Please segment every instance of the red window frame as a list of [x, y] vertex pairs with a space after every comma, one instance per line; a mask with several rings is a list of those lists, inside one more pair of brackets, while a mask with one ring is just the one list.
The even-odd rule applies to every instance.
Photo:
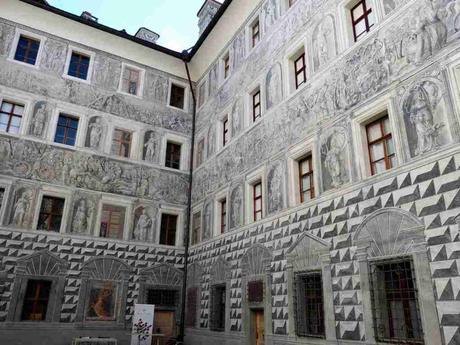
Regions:
[[[132, 134], [131, 132], [120, 129], [115, 129], [114, 132], [113, 141], [112, 139], [112, 144], [115, 150], [112, 150], [112, 152], [119, 156], [127, 158], [129, 158], [131, 149], [132, 138]], [[116, 133], [120, 133], [120, 138], [116, 138]], [[127, 134], [128, 138], [124, 138]]]
[[262, 114], [261, 111], [261, 97], [260, 90], [257, 90], [252, 96], [252, 101], [253, 115], [253, 119], [254, 123], [259, 117], [260, 119]]
[[[110, 238], [123, 239], [124, 228], [125, 216], [126, 211], [124, 207], [112, 205], [104, 204], [102, 208], [102, 213], [101, 226], [100, 237], [106, 238]], [[113, 230], [117, 227], [117, 237], [113, 237]], [[115, 221], [118, 219], [120, 221]]]
[[[262, 188], [262, 182], [260, 181], [253, 185], [253, 220], [256, 221], [262, 219], [263, 215], [263, 204], [262, 195], [263, 197]], [[256, 206], [258, 201], [260, 201], [260, 207]]]
[[[297, 89], [303, 84], [306, 82], [306, 68], [305, 57], [305, 53], [302, 53], [298, 58], [294, 60], [295, 81], [296, 89]], [[301, 62], [301, 64], [299, 68], [298, 63]]]
[[223, 135], [222, 139], [223, 139], [222, 143], [223, 145], [224, 148], [228, 142], [229, 138], [229, 129], [228, 124], [229, 126], [228, 116], [226, 116], [222, 122]]
[[[58, 232], [60, 231], [64, 209], [65, 199], [51, 196], [44, 195], [42, 199], [39, 216], [38, 227], [37, 225], [38, 230], [42, 230]], [[47, 201], [50, 201], [51, 205], [50, 209], [44, 209]], [[54, 222], [55, 224], [56, 218], [60, 228], [54, 229], [53, 226]]]
[[[356, 43], [357, 42], [361, 36], [365, 34], [370, 31], [370, 28], [375, 24], [369, 24], [369, 17], [372, 12], [372, 8], [368, 8], [367, 5], [366, 0], [360, 0], [356, 5], [352, 7], [350, 11], [352, 23], [354, 39]], [[357, 25], [364, 20], [366, 29], [364, 32], [357, 34], [356, 29]], [[363, 14], [357, 18], [354, 17], [354, 12], [357, 8], [361, 6], [362, 4], [363, 10]]]
[[161, 219], [160, 245], [165, 245], [174, 246], [176, 241], [177, 225], [178, 217], [177, 215], [167, 214], [162, 214]]
[[[371, 170], [371, 174], [374, 175], [377, 173], [375, 167], [378, 162], [385, 161], [385, 170], [388, 170], [394, 167], [392, 161], [396, 157], [396, 153], [394, 152], [390, 154], [388, 152], [388, 143], [392, 141], [393, 152], [394, 150], [394, 145], [391, 131], [386, 131], [385, 126], [385, 121], [389, 121], [388, 114], [366, 125], [366, 134], [368, 146], [368, 153], [370, 166]], [[372, 160], [372, 147], [380, 144], [382, 144], [384, 152], [383, 158]], [[380, 128], [380, 137], [370, 141], [369, 134], [370, 134], [369, 129], [373, 126], [378, 124]]]
[[258, 19], [252, 26], [252, 47], [255, 47], [260, 40], [260, 23]]
[[220, 201], [220, 224], [221, 234], [223, 234], [226, 232], [227, 228], [227, 222], [226, 218], [227, 212], [227, 201], [228, 200], [224, 199]]
[[[311, 199], [315, 198], [314, 179], [314, 175], [312, 158], [311, 154], [299, 160], [298, 164], [299, 166], [299, 182], [300, 200], [302, 203], [307, 200], [305, 197], [305, 193], [309, 193]], [[302, 182], [304, 178], [308, 178], [310, 183], [310, 188], [304, 188], [304, 187]], [[308, 164], [308, 170], [304, 172], [302, 168], [305, 162]]]
[[[20, 127], [12, 126], [12, 121], [14, 117], [20, 118], [19, 123], [21, 123], [24, 111], [25, 106], [21, 104], [16, 103], [7, 101], [2, 101], [0, 111], [0, 115], [6, 115], [8, 119], [5, 130], [6, 133], [10, 133], [12, 127], [17, 128], [17, 131], [12, 133], [19, 133], [20, 129]], [[2, 110], [4, 104], [10, 104], [12, 107], [10, 111], [6, 112]], [[24, 110], [22, 110], [22, 114], [20, 115], [15, 112], [16, 108], [16, 107], [20, 107]]]

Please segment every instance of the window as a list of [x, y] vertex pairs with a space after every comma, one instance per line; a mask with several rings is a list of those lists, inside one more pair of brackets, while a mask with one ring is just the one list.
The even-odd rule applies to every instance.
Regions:
[[20, 35], [14, 57], [15, 60], [29, 64], [34, 65], [36, 64], [36, 62], [40, 46], [40, 41], [23, 35]]
[[54, 197], [48, 196], [44, 196], [42, 200], [39, 216], [37, 228], [38, 230], [42, 230], [58, 232], [60, 231], [63, 214], [65, 199]]
[[147, 304], [151, 304], [156, 306], [167, 307], [176, 307], [177, 301], [177, 297], [178, 291], [174, 290], [158, 289], [147, 289]]
[[162, 214], [161, 219], [160, 243], [159, 244], [172, 246], [176, 244], [176, 236], [177, 224], [178, 216], [176, 215], [166, 214]]
[[228, 200], [224, 199], [220, 201], [220, 228], [221, 234], [224, 234], [227, 230], [227, 218], [226, 220], [227, 214], [227, 201]]
[[170, 106], [181, 109], [185, 109], [185, 88], [176, 84], [172, 83], [171, 85], [170, 96]]
[[79, 119], [75, 117], [63, 114], [60, 114], [58, 120], [55, 137], [54, 141], [57, 143], [73, 146], [75, 145], [77, 134]]
[[366, 126], [366, 131], [370, 164], [372, 175], [379, 173], [392, 168], [396, 165], [396, 157], [394, 143], [391, 132], [389, 118], [387, 115], [371, 123]]
[[119, 239], [123, 239], [124, 226], [125, 218], [125, 208], [120, 206], [108, 205], [103, 205], [102, 212], [100, 228], [100, 237], [106, 238]]
[[257, 119], [261, 118], [262, 113], [261, 110], [261, 97], [260, 90], [256, 90], [252, 95], [252, 107], [253, 119], [254, 123]]
[[165, 166], [174, 169], [180, 169], [181, 151], [181, 145], [176, 143], [171, 142], [167, 142], [166, 153]]
[[187, 306], [186, 319], [186, 326], [189, 327], [195, 327], [196, 325], [197, 317], [197, 313], [199, 293], [199, 289], [196, 287], [192, 287], [187, 289], [187, 301], [186, 308]]
[[297, 89], [303, 84], [306, 82], [306, 71], [305, 54], [306, 53], [302, 52], [299, 57], [297, 57], [294, 61], [295, 82], [296, 89]]
[[31, 279], [27, 281], [27, 285], [22, 309], [21, 320], [24, 321], [45, 321], [49, 302], [52, 283], [51, 281], [41, 280], [33, 280]]
[[205, 144], [204, 139], [202, 139], [198, 142], [197, 146], [196, 163], [196, 167], [200, 166], [203, 163], [204, 159], [204, 152]]
[[297, 0], [288, 0], [288, 4], [290, 8], [291, 7], [295, 4]]
[[252, 47], [255, 47], [260, 40], [260, 23], [258, 19], [252, 26], [251, 30], [252, 38]]
[[141, 70], [130, 67], [124, 66], [123, 71], [121, 83], [121, 91], [132, 95], [139, 96], [141, 87]]
[[1, 106], [0, 113], [0, 131], [9, 133], [18, 134], [19, 132], [23, 114], [24, 114], [24, 105], [22, 105], [6, 101], [3, 101]]
[[226, 56], [223, 60], [224, 75], [224, 79], [227, 79], [229, 77], [230, 73], [230, 59], [229, 55], [226, 55]]
[[228, 137], [230, 136], [229, 129], [229, 124], [228, 115], [227, 117], [226, 115], [222, 121], [222, 146], [225, 147], [227, 143], [228, 143], [230, 138]]
[[264, 286], [263, 281], [259, 280], [255, 280], [257, 281], [249, 281], [247, 284], [247, 299], [249, 303], [259, 303], [263, 302], [264, 298]]
[[296, 278], [296, 296], [297, 300], [296, 307], [296, 331], [298, 336], [319, 337], [325, 337], [324, 314], [323, 299], [322, 280], [321, 273], [309, 273], [307, 274], [298, 274]]
[[130, 155], [131, 146], [132, 138], [132, 133], [124, 130], [119, 129], [115, 129], [113, 135], [111, 152], [115, 155], [128, 158]]
[[72, 51], [71, 55], [67, 75], [84, 80], [88, 80], [88, 75], [90, 64], [90, 56], [80, 53]]
[[371, 27], [375, 24], [374, 16], [371, 6], [370, 8], [367, 0], [361, 0], [350, 10], [354, 37], [355, 42], [362, 38], [366, 33], [370, 31]]
[[213, 331], [225, 331], [225, 319], [226, 297], [226, 289], [225, 285], [216, 285], [212, 287], [211, 294], [212, 299], [211, 308], [211, 316], [210, 329]]
[[263, 212], [262, 211], [262, 184], [261, 182], [257, 182], [257, 183], [253, 185], [253, 220], [256, 221], [262, 219]]
[[198, 108], [199, 108], [203, 105], [204, 105], [206, 98], [206, 86], [207, 86], [206, 82], [204, 82], [199, 86], [198, 97]]
[[191, 238], [191, 244], [193, 245], [197, 244], [200, 240], [201, 228], [201, 212], [198, 212], [193, 215], [192, 235]]
[[299, 160], [298, 164], [299, 166], [299, 179], [300, 199], [301, 203], [314, 198], [315, 194], [314, 188], [313, 169], [312, 156], [310, 155]]
[[418, 302], [418, 294], [413, 264], [411, 259], [394, 259], [392, 260], [376, 262], [370, 264], [371, 293], [376, 341], [383, 342], [419, 344], [424, 344]]

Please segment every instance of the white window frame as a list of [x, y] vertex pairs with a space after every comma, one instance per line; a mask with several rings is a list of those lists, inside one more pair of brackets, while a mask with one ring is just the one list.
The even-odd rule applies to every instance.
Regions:
[[256, 223], [253, 216], [254, 211], [253, 202], [253, 187], [257, 182], [261, 182], [262, 190], [262, 219], [257, 221], [258, 222], [262, 221], [266, 215], [267, 198], [266, 195], [266, 179], [265, 175], [266, 171], [265, 167], [261, 167], [246, 176], [245, 187], [245, 194], [246, 224]]
[[[167, 133], [163, 135], [161, 147], [161, 158], [160, 163], [163, 168], [172, 171], [187, 171], [188, 167], [188, 162], [190, 153], [189, 152], [189, 142], [187, 138], [171, 133]], [[181, 145], [181, 152], [180, 165], [179, 169], [170, 168], [165, 166], [166, 158], [166, 150], [168, 141], [174, 143]]]
[[[189, 106], [189, 86], [187, 83], [180, 81], [179, 80], [170, 78], [168, 82], [168, 88], [167, 107], [171, 108], [172, 109], [179, 110], [184, 112], [188, 112]], [[184, 88], [184, 106], [183, 108], [179, 108], [171, 105], [171, 96], [172, 86], [173, 84], [180, 87]]]
[[[133, 202], [125, 199], [120, 199], [119, 197], [111, 196], [104, 195], [100, 200], [98, 206], [98, 210], [96, 220], [96, 225], [94, 228], [94, 236], [103, 240], [128, 241], [130, 240], [130, 225], [132, 221], [133, 207]], [[104, 205], [106, 205], [125, 208], [125, 216], [123, 228], [123, 234], [122, 239], [118, 239], [104, 238], [100, 237], [101, 226], [102, 214]]]
[[[248, 24], [246, 27], [246, 51], [250, 52], [254, 49], [259, 45], [263, 38], [261, 12], [259, 11], [253, 15], [248, 22]], [[259, 42], [258, 42], [253, 46], [252, 36], [253, 32], [253, 28], [257, 21], [259, 22]]]
[[[119, 82], [118, 91], [120, 93], [129, 96], [136, 97], [142, 99], [143, 95], [144, 87], [145, 73], [145, 69], [143, 69], [134, 65], [123, 62], [122, 63], [122, 68]], [[123, 77], [124, 73], [127, 68], [130, 69], [135, 70], [139, 72], [139, 83], [136, 94], [132, 94], [123, 90], [122, 88], [123, 86]]]
[[[299, 161], [303, 158], [311, 155], [312, 159], [314, 187], [315, 194], [313, 200], [315, 200], [319, 195], [320, 177], [319, 170], [320, 162], [318, 161], [317, 146], [317, 141], [313, 138], [305, 140], [291, 148], [288, 153], [288, 158], [289, 198], [288, 202], [291, 208], [301, 204], [299, 177]], [[310, 201], [305, 201], [304, 203], [312, 202]]]
[[31, 115], [30, 114], [33, 110], [32, 103], [33, 105], [33, 101], [31, 97], [25, 95], [19, 91], [14, 94], [7, 91], [0, 95], [0, 108], [3, 102], [5, 102], [20, 104], [24, 106], [24, 110], [21, 121], [19, 132], [18, 134], [8, 132], [0, 131], [0, 134], [5, 135], [16, 137], [27, 135], [27, 132], [30, 125], [30, 120]]
[[[230, 52], [228, 49], [223, 55], [220, 60], [220, 69], [219, 67], [220, 73], [220, 85], [221, 85], [231, 77], [232, 73], [232, 64]], [[225, 73], [225, 61], [228, 57], [229, 63], [229, 70], [228, 75], [226, 78]]]
[[39, 230], [37, 229], [38, 225], [40, 211], [44, 196], [46, 196], [64, 199], [64, 206], [59, 233], [65, 233], [65, 229], [67, 229], [67, 220], [69, 219], [70, 207], [70, 201], [72, 192], [63, 188], [52, 186], [44, 185], [39, 191], [37, 201], [35, 208], [33, 220], [33, 225], [32, 230], [41, 233], [49, 233], [51, 234], [55, 232]]
[[174, 247], [174, 246], [169, 246], [161, 244], [160, 245], [161, 227], [161, 223], [162, 215], [164, 214], [177, 215], [177, 220], [175, 248], [176, 247], [183, 247], [183, 240], [184, 218], [184, 209], [178, 207], [167, 205], [160, 205], [157, 221], [157, 225], [156, 238], [154, 243], [168, 248]]
[[[403, 158], [402, 141], [401, 134], [398, 130], [398, 125], [396, 121], [397, 117], [397, 110], [393, 107], [391, 96], [388, 95], [375, 101], [356, 111], [354, 114], [351, 126], [354, 150], [359, 167], [360, 177], [362, 179], [383, 174], [400, 166]], [[370, 159], [368, 149], [368, 145], [366, 129], [366, 125], [382, 117], [383, 112], [386, 112], [390, 121], [392, 137], [394, 142], [396, 157], [396, 166], [391, 169], [381, 173], [372, 175], [370, 165]]]
[[[81, 112], [74, 109], [70, 106], [68, 108], [59, 106], [54, 109], [51, 119], [51, 127], [49, 133], [47, 137], [49, 141], [56, 145], [68, 148], [83, 147], [84, 143], [85, 135], [84, 130], [87, 126], [87, 120], [86, 116], [81, 115]], [[71, 146], [55, 142], [55, 138], [57, 129], [57, 125], [60, 114], [67, 115], [74, 117], [79, 119], [78, 124], [76, 140], [75, 145]]]
[[[18, 28], [16, 28], [14, 37], [8, 58], [8, 61], [10, 61], [21, 65], [39, 69], [43, 50], [47, 37]], [[14, 58], [18, 47], [19, 39], [21, 35], [37, 40], [40, 42], [35, 64], [31, 64], [16, 60]]]
[[226, 219], [227, 233], [229, 230], [229, 192], [228, 188], [226, 188], [216, 193], [214, 207], [214, 214], [216, 215], [214, 218], [214, 237], [217, 237], [223, 235], [225, 235], [220, 233], [221, 229], [221, 203], [225, 198], [226, 202]]
[[[222, 113], [218, 118], [217, 127], [217, 131], [218, 131], [216, 136], [217, 144], [217, 152], [218, 152], [228, 147], [232, 139], [232, 117], [231, 108], [229, 108], [226, 112]], [[229, 136], [228, 141], [224, 147], [223, 142], [223, 123], [225, 119], [226, 117], [228, 121], [228, 129], [229, 133], [228, 138]]]
[[[90, 84], [91, 82], [93, 71], [95, 57], [95, 53], [91, 51], [84, 49], [75, 46], [69, 45], [67, 55], [66, 62], [63, 75], [63, 78], [85, 83]], [[88, 69], [87, 78], [83, 79], [72, 76], [68, 74], [72, 54], [73, 52], [80, 54], [88, 56], [90, 60]]]

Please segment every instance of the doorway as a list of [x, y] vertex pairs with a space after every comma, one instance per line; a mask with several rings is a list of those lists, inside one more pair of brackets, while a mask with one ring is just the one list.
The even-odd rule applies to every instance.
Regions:
[[155, 310], [154, 315], [154, 333], [162, 334], [165, 338], [169, 338], [175, 336], [175, 328], [174, 315], [174, 311], [167, 311]]
[[265, 343], [265, 333], [264, 314], [264, 310], [262, 309], [251, 310], [251, 345], [264, 345]]

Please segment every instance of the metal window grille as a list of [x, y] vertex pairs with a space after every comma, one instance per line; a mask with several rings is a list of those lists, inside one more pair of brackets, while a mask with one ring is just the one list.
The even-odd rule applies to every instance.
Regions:
[[195, 327], [196, 325], [197, 316], [198, 300], [198, 288], [196, 287], [192, 287], [187, 290], [186, 318], [186, 326], [191, 327]]
[[255, 281], [249, 281], [247, 284], [247, 299], [249, 303], [259, 303], [263, 302], [264, 298], [264, 286], [263, 281], [259, 280]]
[[213, 331], [224, 331], [225, 329], [226, 290], [225, 285], [216, 285], [211, 288], [211, 302], [210, 325], [210, 329]]
[[159, 307], [175, 307], [177, 304], [177, 293], [179, 293], [175, 290], [152, 289], [151, 290], [150, 288], [147, 292], [147, 300], [148, 304], [152, 304]]
[[303, 337], [325, 337], [324, 314], [322, 280], [321, 273], [317, 272], [308, 273], [298, 274], [295, 279], [295, 298], [296, 312], [295, 316], [296, 320], [296, 335]]
[[373, 263], [370, 264], [370, 283], [375, 333], [377, 341], [398, 344], [423, 344], [423, 334], [418, 303], [418, 295], [413, 264], [410, 258], [400, 259], [387, 260]]

